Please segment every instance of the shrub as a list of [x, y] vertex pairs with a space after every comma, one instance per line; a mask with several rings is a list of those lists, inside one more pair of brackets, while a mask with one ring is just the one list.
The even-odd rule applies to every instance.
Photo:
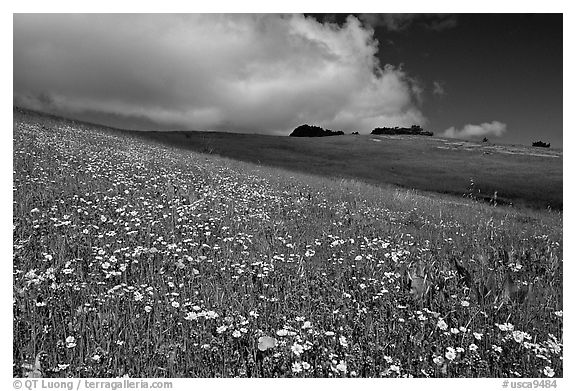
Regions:
[[328, 129], [326, 130], [318, 126], [305, 124], [297, 127], [290, 135], [292, 137], [319, 137], [340, 135], [344, 135], [344, 131], [333, 131]]
[[433, 136], [433, 132], [428, 131], [424, 131], [419, 125], [413, 125], [409, 128], [402, 128], [398, 127], [390, 128], [388, 127], [376, 128], [370, 133], [376, 135], [395, 135], [399, 134], [410, 135], [416, 135]]
[[548, 148], [550, 147], [550, 143], [546, 143], [541, 141], [535, 141], [537, 142], [533, 142], [532, 145], [534, 147], [539, 147]]

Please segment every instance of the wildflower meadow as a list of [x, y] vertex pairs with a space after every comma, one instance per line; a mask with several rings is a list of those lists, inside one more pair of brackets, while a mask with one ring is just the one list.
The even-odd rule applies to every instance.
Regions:
[[136, 138], [117, 130], [14, 110], [13, 145], [13, 371], [15, 377], [517, 377], [563, 377], [562, 212], [494, 206], [463, 197], [426, 194], [403, 189], [307, 175], [185, 150]]

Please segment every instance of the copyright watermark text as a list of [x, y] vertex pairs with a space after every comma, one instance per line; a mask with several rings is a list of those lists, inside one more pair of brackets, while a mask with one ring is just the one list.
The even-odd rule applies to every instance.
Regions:
[[75, 390], [107, 390], [140, 389], [172, 389], [173, 385], [171, 381], [154, 381], [129, 379], [115, 380], [94, 380], [84, 379], [68, 380], [46, 379], [27, 379], [19, 380], [13, 380], [13, 388], [17, 390], [23, 389], [26, 390], [41, 390], [45, 389], [56, 390], [66, 390], [70, 391]]
[[554, 388], [554, 390], [557, 386], [556, 380], [550, 379], [545, 380], [541, 380], [535, 379], [537, 380], [504, 380], [502, 383], [502, 388], [510, 388], [515, 389], [522, 388], [531, 389], [542, 388], [547, 389]]

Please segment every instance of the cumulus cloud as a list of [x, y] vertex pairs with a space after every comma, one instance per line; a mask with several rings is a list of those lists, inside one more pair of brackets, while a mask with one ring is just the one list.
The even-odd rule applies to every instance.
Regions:
[[498, 121], [493, 121], [490, 123], [483, 123], [479, 125], [473, 125], [469, 124], [464, 126], [461, 130], [457, 130], [455, 127], [451, 127], [445, 130], [443, 134], [444, 137], [455, 138], [460, 138], [464, 139], [474, 137], [479, 137], [490, 136], [501, 137], [506, 131], [506, 124]]
[[427, 29], [437, 31], [445, 30], [455, 27], [458, 23], [457, 15], [451, 14], [420, 14], [403, 13], [399, 14], [362, 14], [359, 16], [362, 21], [373, 27], [384, 27], [390, 31], [402, 31], [407, 29], [416, 24]]
[[138, 15], [58, 14], [16, 14], [14, 18], [14, 103], [32, 108], [47, 110], [114, 125], [148, 129], [194, 129], [287, 134], [296, 126], [305, 122], [337, 130], [366, 132], [377, 126], [404, 126], [426, 123], [418, 104], [419, 84], [401, 68], [380, 64], [377, 57], [378, 45], [372, 30], [351, 15], [342, 26], [299, 15], [198, 15], [142, 14]]

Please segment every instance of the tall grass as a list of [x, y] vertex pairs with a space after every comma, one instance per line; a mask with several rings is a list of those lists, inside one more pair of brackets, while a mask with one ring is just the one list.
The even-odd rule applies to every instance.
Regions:
[[460, 198], [432, 196], [391, 188], [376, 187], [350, 180], [325, 179], [179, 150], [81, 124], [15, 112], [14, 129], [14, 285], [14, 376], [141, 377], [289, 376], [426, 377], [527, 377], [562, 376], [562, 213], [498, 208]]

